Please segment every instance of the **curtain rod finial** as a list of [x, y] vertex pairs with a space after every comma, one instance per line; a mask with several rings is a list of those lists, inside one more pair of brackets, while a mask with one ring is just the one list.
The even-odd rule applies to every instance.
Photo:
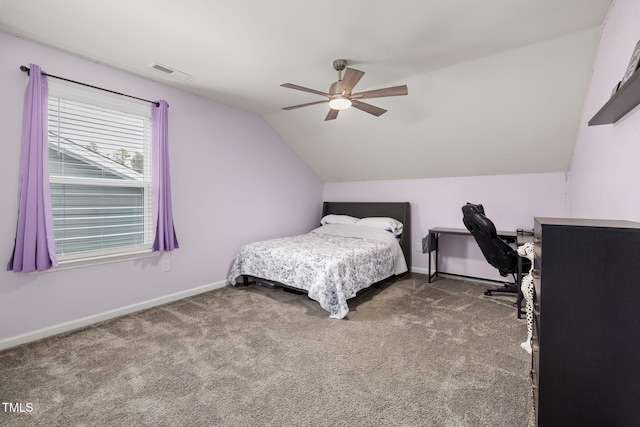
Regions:
[[30, 70], [31, 69], [23, 65], [21, 65], [20, 68], [21, 71], [25, 72], [29, 72]]

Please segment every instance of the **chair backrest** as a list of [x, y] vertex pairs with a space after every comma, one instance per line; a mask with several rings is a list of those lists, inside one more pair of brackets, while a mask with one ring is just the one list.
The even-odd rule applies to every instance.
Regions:
[[498, 269], [502, 277], [517, 272], [517, 252], [499, 237], [494, 223], [485, 216], [484, 207], [480, 204], [474, 204], [468, 203], [462, 207], [463, 217], [463, 223], [473, 236], [489, 264]]

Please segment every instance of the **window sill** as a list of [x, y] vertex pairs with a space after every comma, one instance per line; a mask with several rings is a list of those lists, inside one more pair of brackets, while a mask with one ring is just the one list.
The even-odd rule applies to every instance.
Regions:
[[95, 256], [93, 257], [80, 259], [59, 261], [57, 267], [45, 271], [35, 272], [33, 273], [49, 273], [93, 266], [119, 262], [130, 260], [152, 258], [161, 256], [162, 252], [155, 252], [148, 250], [133, 252], [119, 254]]

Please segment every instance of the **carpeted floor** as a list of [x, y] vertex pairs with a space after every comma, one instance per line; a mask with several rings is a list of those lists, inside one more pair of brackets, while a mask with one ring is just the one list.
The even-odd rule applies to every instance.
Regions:
[[429, 284], [425, 275], [413, 274], [367, 291], [349, 302], [351, 310], [346, 320], [335, 320], [306, 296], [260, 286], [228, 287], [4, 351], [0, 355], [0, 402], [31, 404], [31, 410], [20, 413], [0, 409], [0, 426], [493, 426], [533, 426], [529, 355], [518, 346], [526, 337], [526, 321], [516, 319], [512, 297], [484, 297], [482, 284], [441, 278]]

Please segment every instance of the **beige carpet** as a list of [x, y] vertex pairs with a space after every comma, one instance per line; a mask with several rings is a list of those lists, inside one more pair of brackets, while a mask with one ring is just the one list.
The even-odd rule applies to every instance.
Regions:
[[328, 314], [306, 296], [258, 286], [228, 287], [15, 348], [0, 353], [0, 402], [31, 404], [32, 410], [18, 413], [0, 409], [0, 426], [493, 426], [532, 426], [530, 356], [518, 346], [526, 337], [526, 321], [516, 319], [512, 297], [484, 297], [482, 284], [440, 278], [430, 285], [424, 275], [414, 274], [367, 291], [351, 301], [347, 320], [328, 319]]

